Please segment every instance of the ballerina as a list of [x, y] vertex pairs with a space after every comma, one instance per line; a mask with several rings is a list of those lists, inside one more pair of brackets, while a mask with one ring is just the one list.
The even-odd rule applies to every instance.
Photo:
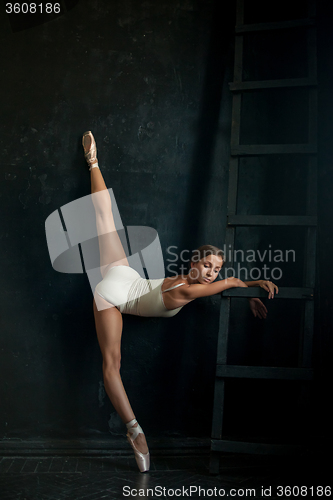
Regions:
[[[98, 164], [96, 144], [92, 133], [89, 131], [84, 133], [82, 141], [85, 157], [89, 166], [91, 177], [91, 188], [92, 197], [95, 210], [100, 257], [100, 268], [103, 280], [95, 287], [93, 307], [97, 336], [103, 359], [103, 375], [105, 390], [112, 404], [127, 428], [127, 438], [133, 450], [138, 467], [141, 472], [149, 471], [150, 456], [144, 433], [137, 421], [128, 399], [120, 376], [121, 340], [123, 323], [121, 314], [131, 314], [150, 317], [170, 317], [175, 315], [187, 304], [197, 298], [209, 296], [220, 293], [224, 290], [236, 287], [259, 286], [268, 291], [268, 298], [273, 298], [279, 289], [274, 283], [264, 280], [245, 282], [233, 277], [224, 279], [214, 283], [224, 263], [223, 250], [211, 245], [205, 245], [194, 251], [191, 260], [191, 267], [188, 274], [165, 278], [150, 280], [142, 278], [138, 272], [131, 267], [117, 230], [113, 216], [111, 199]], [[266, 318], [267, 310], [264, 304], [257, 298], [250, 298], [249, 303], [254, 316]]]

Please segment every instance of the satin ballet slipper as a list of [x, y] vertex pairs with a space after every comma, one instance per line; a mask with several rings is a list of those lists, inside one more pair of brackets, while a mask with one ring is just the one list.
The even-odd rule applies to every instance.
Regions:
[[91, 131], [88, 131], [83, 134], [82, 140], [82, 144], [84, 149], [84, 154], [87, 162], [90, 168], [88, 169], [90, 170], [93, 168], [99, 168], [98, 164], [97, 155], [97, 148], [95, 140]]
[[135, 458], [140, 472], [144, 472], [149, 471], [150, 465], [150, 456], [149, 451], [145, 454], [140, 452], [136, 447], [134, 441], [138, 435], [140, 433], [144, 434], [142, 428], [138, 423], [137, 427], [133, 427], [133, 425], [138, 422], [135, 418], [126, 424], [128, 430], [127, 435], [127, 439], [131, 446], [134, 452]]

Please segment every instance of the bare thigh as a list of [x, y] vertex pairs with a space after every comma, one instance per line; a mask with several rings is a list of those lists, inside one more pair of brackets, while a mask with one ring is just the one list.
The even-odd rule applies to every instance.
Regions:
[[109, 363], [118, 364], [117, 368], [120, 368], [120, 351], [122, 331], [123, 324], [122, 315], [118, 309], [108, 303], [109, 307], [106, 309], [98, 310], [94, 298], [93, 306], [97, 336], [103, 359], [103, 364]]
[[129, 264], [126, 253], [119, 235], [116, 228], [112, 212], [111, 201], [109, 193], [106, 189], [92, 194], [92, 200], [95, 208], [96, 218], [96, 225], [98, 237], [100, 257], [100, 266], [102, 277], [104, 277], [108, 266], [123, 265], [129, 266]]

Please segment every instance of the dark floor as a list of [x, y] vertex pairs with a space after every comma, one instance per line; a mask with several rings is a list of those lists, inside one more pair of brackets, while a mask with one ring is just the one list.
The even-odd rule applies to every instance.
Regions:
[[[209, 453], [198, 453], [194, 455], [174, 456], [159, 455], [152, 457], [150, 472], [142, 474], [137, 470], [134, 457], [126, 455], [96, 457], [82, 456], [36, 456], [32, 457], [6, 456], [0, 459], [0, 500], [82, 499], [87, 500], [129, 498], [162, 498], [181, 497], [201, 498], [208, 497], [217, 498], [224, 496], [262, 498], [305, 498], [305, 487], [307, 487], [308, 498], [327, 497], [328, 490], [323, 494], [315, 489], [319, 486], [329, 486], [332, 474], [326, 475], [323, 463], [318, 457], [302, 459], [293, 459], [237, 455], [221, 455], [219, 476], [209, 475]], [[296, 487], [291, 493], [287, 486]], [[303, 486], [303, 495], [297, 488]]]

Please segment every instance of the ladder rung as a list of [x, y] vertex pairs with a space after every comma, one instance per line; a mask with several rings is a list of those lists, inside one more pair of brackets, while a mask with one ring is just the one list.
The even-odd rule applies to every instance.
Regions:
[[304, 445], [291, 445], [283, 444], [247, 442], [226, 440], [224, 439], [211, 439], [211, 451], [232, 452], [244, 453], [257, 454], [268, 454], [281, 455], [298, 454], [304, 450]]
[[317, 86], [317, 80], [314, 78], [293, 78], [291, 79], [265, 80], [254, 81], [230, 82], [229, 87], [230, 91], [243, 91], [257, 89], [266, 89], [280, 87], [292, 87], [313, 86]]
[[[278, 299], [292, 299], [313, 300], [314, 296], [314, 289], [309, 287], [279, 287], [279, 292], [273, 296]], [[260, 287], [237, 287], [225, 290], [221, 293], [222, 297], [250, 297], [267, 298], [268, 292]]]
[[272, 367], [244, 366], [230, 365], [216, 365], [216, 376], [226, 378], [236, 378], [259, 379], [291, 380], [311, 380], [313, 375], [312, 370], [308, 368]]
[[258, 23], [239, 25], [235, 25], [235, 34], [237, 35], [246, 32], [263, 31], [277, 29], [284, 29], [295, 28], [305, 26], [311, 26], [315, 25], [315, 20], [311, 18], [306, 18], [302, 19], [292, 20], [280, 22]]
[[272, 215], [268, 216], [264, 215], [227, 215], [227, 225], [230, 226], [317, 226], [317, 216], [278, 216]]
[[252, 144], [250, 145], [235, 145], [231, 146], [231, 156], [261, 155], [270, 154], [316, 154], [317, 150], [316, 144], [270, 144], [258, 145]]

